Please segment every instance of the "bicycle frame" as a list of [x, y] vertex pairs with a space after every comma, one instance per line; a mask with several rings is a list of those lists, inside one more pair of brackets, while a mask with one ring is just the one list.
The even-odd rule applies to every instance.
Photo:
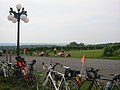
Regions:
[[[24, 74], [24, 80], [27, 80], [28, 77], [28, 75], [30, 71], [33, 71], [33, 66], [31, 70], [31, 66], [29, 66], [29, 68], [25, 68], [25, 70], [22, 69], [23, 71], [22, 72]], [[23, 72], [24, 71], [24, 72]]]
[[30, 66], [27, 68], [22, 69], [24, 68], [20, 68], [24, 76], [24, 80], [27, 80], [28, 76], [28, 73], [31, 71], [33, 71], [33, 66]]
[[103, 90], [103, 88], [97, 80], [94, 80], [93, 84], [94, 82], [96, 86], [97, 84], [97, 87], [101, 90]]
[[21, 72], [24, 74], [24, 80], [27, 80], [29, 71], [27, 68], [26, 70], [23, 71], [25, 72]]
[[113, 81], [111, 86], [110, 89], [111, 90], [113, 88], [113, 84], [118, 88], [120, 89], [118, 83]]
[[[110, 90], [114, 87], [113, 86], [119, 87], [118, 83], [114, 80], [108, 79], [101, 79], [99, 80], [110, 81], [111, 83], [111, 87], [108, 89]], [[103, 89], [104, 88], [100, 89], [103, 90]]]
[[[86, 68], [86, 74], [88, 74], [84, 76], [88, 78], [86, 80], [90, 82], [90, 86], [87, 88], [90, 90], [94, 87], [95, 84], [96, 89], [99, 88], [101, 90], [103, 90], [103, 88], [99, 82], [98, 80], [100, 80], [100, 75], [97, 74], [99, 70], [99, 69], [94, 70], [94, 68]], [[93, 74], [90, 74], [91, 73]]]
[[109, 81], [111, 82], [111, 88], [110, 86], [109, 90], [113, 90], [112, 87], [113, 89], [113, 85], [117, 87], [119, 87], [118, 83], [114, 80], [102, 78], [103, 79], [99, 78], [101, 79], [95, 79], [91, 80], [90, 90], [91, 90], [91, 89], [93, 86], [94, 85], [100, 89], [100, 90], [104, 90], [104, 89], [103, 85], [102, 87], [98, 80]]
[[[63, 82], [67, 83], [65, 79], [64, 74], [61, 73], [57, 71], [51, 70], [50, 69], [43, 84], [44, 87], [47, 82], [49, 78], [51, 80], [53, 85], [54, 85], [55, 90], [59, 90], [62, 83]], [[62, 76], [62, 77], [58, 86], [58, 88], [52, 76], [52, 73], [56, 73]], [[67, 85], [67, 84], [66, 83], [66, 85]]]
[[[93, 85], [95, 85], [95, 87], [98, 87], [96, 88], [97, 89], [99, 88], [100, 90], [104, 90], [104, 88], [102, 86], [99, 82], [98, 80], [110, 81], [111, 82], [111, 86], [109, 87], [109, 90], [111, 90], [114, 87], [114, 85], [117, 86], [118, 89], [118, 84], [116, 82], [117, 81], [117, 78], [116, 75], [113, 75], [114, 76], [112, 80], [111, 79], [101, 78], [100, 75], [98, 75], [98, 71], [99, 71], [99, 69], [94, 70], [94, 68], [92, 68], [90, 69], [88, 68], [88, 69], [86, 69], [86, 72], [87, 72], [87, 77], [88, 77], [87, 79], [88, 79], [88, 81], [90, 81], [90, 86], [89, 86], [89, 90], [91, 90], [93, 86], [94, 87]], [[90, 73], [92, 73], [91, 75]], [[92, 75], [93, 75], [93, 76]], [[93, 77], [93, 78], [92, 78]]]

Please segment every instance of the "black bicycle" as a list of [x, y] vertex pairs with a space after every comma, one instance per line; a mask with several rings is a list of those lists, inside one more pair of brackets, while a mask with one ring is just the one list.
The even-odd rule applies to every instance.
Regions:
[[94, 68], [86, 68], [86, 73], [85, 78], [84, 82], [83, 80], [80, 86], [80, 90], [103, 90], [102, 86], [100, 84], [97, 80], [98, 79], [100, 79], [100, 75], [98, 75], [98, 73], [99, 69], [95, 69], [94, 71]]
[[[90, 68], [86, 68], [86, 72], [85, 79], [81, 84], [80, 86], [80, 90], [120, 90], [120, 74], [115, 75], [111, 75], [114, 77], [111, 79], [101, 78], [101, 75], [98, 74], [99, 69]], [[100, 84], [100, 80], [102, 80], [104, 83], [105, 81], [109, 82], [109, 84], [107, 88], [104, 84], [103, 86], [101, 82]]]
[[[36, 60], [32, 60], [30, 64], [28, 64], [28, 68], [24, 67], [26, 68], [21, 68], [21, 67], [17, 65], [13, 65], [14, 69], [14, 73], [13, 71], [11, 78], [13, 83], [23, 84], [24, 81], [28, 87], [31, 88], [35, 88], [37, 85], [39, 79], [38, 74], [38, 73], [35, 69], [34, 71], [34, 66], [36, 62]], [[19, 63], [21, 63], [20, 61]]]
[[102, 80], [106, 80], [107, 81], [106, 85], [105, 90], [120, 90], [120, 74], [110, 74], [111, 77], [112, 75], [112, 79], [100, 79]]

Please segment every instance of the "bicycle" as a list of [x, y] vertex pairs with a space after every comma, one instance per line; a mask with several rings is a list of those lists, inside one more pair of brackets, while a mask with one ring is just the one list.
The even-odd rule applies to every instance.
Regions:
[[[117, 83], [118, 79], [120, 83], [120, 75], [119, 74], [117, 75], [113, 75], [115, 76], [111, 79], [101, 78], [101, 75], [98, 75], [98, 73], [99, 69], [95, 69], [94, 71], [94, 68], [89, 68], [91, 69], [87, 68], [86, 69], [86, 73], [85, 77], [86, 79], [82, 82], [80, 86], [80, 90], [120, 90], [120, 85], [119, 87], [120, 84]], [[102, 84], [99, 83], [99, 80], [108, 81], [110, 82], [110, 87], [109, 87], [105, 89], [102, 85]]]
[[34, 71], [34, 67], [33, 67], [36, 62], [36, 60], [32, 60], [30, 64], [27, 64], [30, 66], [27, 68], [26, 69], [24, 65], [24, 69], [21, 65], [22, 65], [22, 61], [17, 62], [17, 65], [11, 65], [14, 67], [14, 71], [11, 78], [12, 78], [13, 82], [19, 81], [18, 82], [20, 81], [21, 84], [21, 81], [25, 81], [26, 85], [30, 88], [35, 88], [39, 79], [38, 74], [38, 73], [35, 69]]
[[98, 75], [98, 73], [99, 69], [95, 69], [94, 71], [94, 68], [86, 68], [86, 71], [85, 80], [81, 82], [83, 83], [80, 84], [80, 90], [103, 90], [103, 89], [99, 82], [98, 83], [98, 79], [100, 79], [100, 75]]
[[112, 79], [100, 79], [102, 80], [106, 80], [107, 81], [106, 88], [105, 90], [120, 90], [120, 74], [110, 74], [111, 77], [112, 75]]
[[[13, 64], [8, 62], [8, 61], [1, 61], [0, 75], [0, 81], [4, 86], [5, 83], [5, 86], [0, 88], [3, 89], [3, 88], [7, 90], [10, 86], [10, 81], [11, 83], [10, 78], [12, 74], [11, 71], [11, 64]], [[3, 82], [1, 82], [1, 81], [2, 81]]]
[[52, 62], [51, 64], [52, 60], [49, 65], [48, 64], [44, 64], [44, 62], [42, 63], [43, 67], [44, 70], [46, 65], [48, 68], [48, 72], [47, 70], [46, 76], [43, 82], [42, 87], [43, 90], [55, 90], [53, 89], [58, 90], [79, 90], [79, 86], [78, 86], [77, 82], [72, 79], [68, 79], [68, 78], [64, 76], [66, 75], [55, 70], [55, 68], [57, 65], [61, 66], [61, 68], [65, 69], [69, 69], [69, 67], [65, 66], [63, 66], [63, 65], [59, 63], [55, 63], [55, 65], [52, 65]]
[[1, 64], [0, 75], [1, 75], [6, 78], [10, 77], [11, 75], [11, 71], [10, 70], [12, 63], [7, 62], [3, 61], [1, 61], [2, 65]]

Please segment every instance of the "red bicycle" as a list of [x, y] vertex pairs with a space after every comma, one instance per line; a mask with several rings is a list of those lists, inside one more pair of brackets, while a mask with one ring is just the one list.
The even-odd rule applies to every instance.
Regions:
[[32, 88], [36, 87], [37, 84], [39, 79], [38, 74], [39, 73], [35, 70], [34, 69], [33, 65], [34, 66], [36, 62], [36, 60], [32, 60], [30, 64], [27, 65], [29, 65], [27, 69], [26, 67], [26, 63], [24, 59], [25, 58], [17, 57], [16, 58], [17, 61], [15, 65], [13, 65], [14, 69], [14, 71], [12, 75], [13, 82], [17, 82], [17, 81], [21, 83], [21, 81], [25, 81], [26, 85], [30, 88]]

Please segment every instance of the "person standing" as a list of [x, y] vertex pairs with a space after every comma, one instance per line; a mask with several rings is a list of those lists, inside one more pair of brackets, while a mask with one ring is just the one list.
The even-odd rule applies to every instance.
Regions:
[[58, 54], [57, 53], [57, 49], [55, 47], [54, 49], [54, 55]]

